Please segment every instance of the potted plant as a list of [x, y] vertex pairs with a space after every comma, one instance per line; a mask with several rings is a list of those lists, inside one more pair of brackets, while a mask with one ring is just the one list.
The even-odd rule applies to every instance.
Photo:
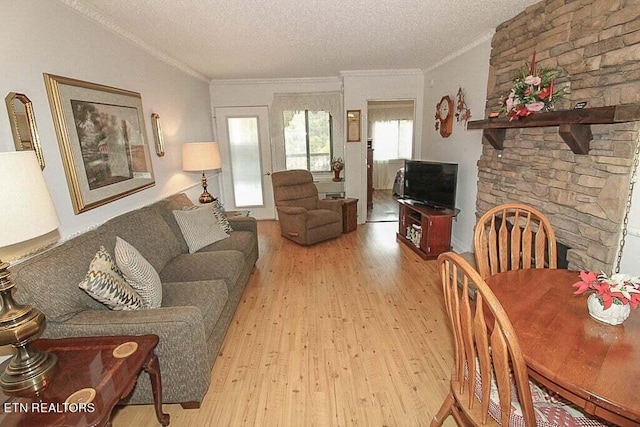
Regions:
[[640, 278], [618, 273], [609, 277], [603, 273], [588, 272], [582, 271], [580, 274], [581, 281], [572, 285], [578, 289], [573, 293], [578, 294], [589, 293], [587, 304], [589, 310], [589, 314], [596, 319], [609, 324], [616, 325], [621, 323], [628, 318], [631, 308], [637, 308], [640, 303]]

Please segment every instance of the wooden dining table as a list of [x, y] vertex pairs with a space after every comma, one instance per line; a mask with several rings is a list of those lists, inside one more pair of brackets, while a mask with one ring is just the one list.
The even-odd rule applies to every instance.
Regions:
[[578, 406], [584, 412], [621, 426], [640, 426], [640, 309], [631, 311], [629, 318], [621, 325], [614, 326], [602, 323], [588, 315], [586, 295], [574, 295], [575, 289], [571, 285], [579, 281], [579, 272], [559, 269], [527, 269], [504, 272], [489, 277], [485, 280], [502, 305], [513, 325], [531, 376], [549, 389]]

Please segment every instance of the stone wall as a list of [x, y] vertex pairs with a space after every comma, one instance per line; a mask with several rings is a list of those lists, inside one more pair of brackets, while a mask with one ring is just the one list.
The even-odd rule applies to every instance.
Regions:
[[[571, 248], [568, 255], [570, 267], [610, 272], [615, 263], [619, 235], [629, 191], [629, 179], [640, 128], [639, 121], [612, 125], [592, 125], [593, 138], [589, 155], [575, 155], [557, 134], [558, 127], [550, 127], [507, 130], [502, 153], [485, 144], [479, 162], [478, 196], [476, 205], [478, 216], [494, 205], [511, 201], [520, 201], [537, 207], [547, 214], [556, 232], [558, 240]], [[587, 101], [590, 107], [640, 102], [640, 0], [546, 0], [532, 6], [511, 20], [500, 25], [493, 36], [486, 113], [498, 110], [499, 100], [511, 89], [513, 73], [531, 59], [535, 48], [538, 67], [561, 67], [564, 76], [556, 83], [566, 86], [568, 91], [566, 98], [556, 104], [556, 109], [568, 109], [579, 101]]]

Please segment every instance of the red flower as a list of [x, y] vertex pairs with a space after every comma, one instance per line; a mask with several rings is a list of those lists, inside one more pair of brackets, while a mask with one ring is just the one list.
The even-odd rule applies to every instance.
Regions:
[[575, 283], [571, 286], [577, 288], [574, 294], [578, 294], [594, 292], [602, 304], [605, 310], [609, 308], [613, 304], [629, 304], [632, 308], [636, 308], [640, 306], [640, 278], [619, 274], [609, 277], [603, 273], [597, 276], [595, 272], [588, 272], [582, 271], [580, 274], [581, 281]]
[[543, 100], [549, 97], [551, 93], [550, 89], [548, 88], [542, 88], [539, 93], [537, 97], [541, 100]]

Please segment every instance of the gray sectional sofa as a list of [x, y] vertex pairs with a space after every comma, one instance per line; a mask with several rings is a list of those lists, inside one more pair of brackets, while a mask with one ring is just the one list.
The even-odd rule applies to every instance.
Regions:
[[[163, 390], [163, 402], [168, 403], [180, 403], [187, 408], [198, 407], [209, 386], [213, 363], [258, 256], [257, 226], [255, 219], [248, 217], [229, 217], [233, 230], [229, 237], [191, 254], [171, 211], [193, 204], [184, 194], [177, 194], [149, 206], [123, 214], [90, 231], [17, 265], [11, 269], [16, 284], [15, 297], [19, 302], [32, 304], [46, 315], [47, 325], [43, 337], [53, 338], [89, 336], [157, 334], [160, 338], [156, 352], [160, 362]], [[135, 311], [112, 311], [86, 294], [78, 285], [86, 275], [90, 262], [100, 247], [105, 246], [112, 254], [117, 235], [135, 247], [160, 275], [163, 295], [161, 308]], [[142, 373], [128, 403], [153, 403], [150, 381], [146, 373]]]

